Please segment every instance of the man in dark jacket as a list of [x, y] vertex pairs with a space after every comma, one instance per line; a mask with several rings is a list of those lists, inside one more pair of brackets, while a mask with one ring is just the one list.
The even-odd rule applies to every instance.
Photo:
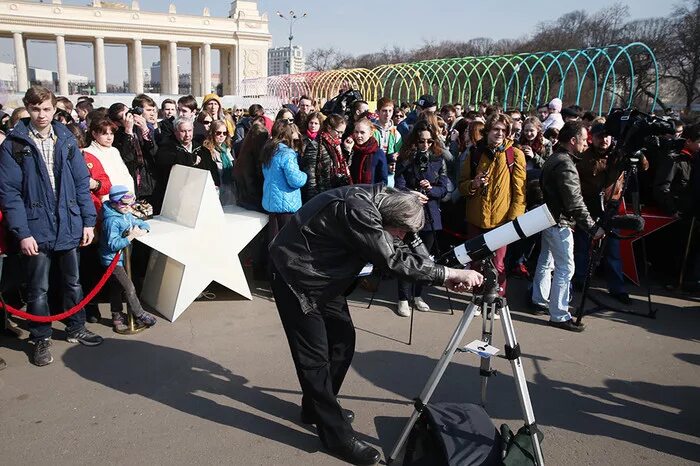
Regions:
[[380, 184], [346, 186], [318, 194], [303, 206], [273, 240], [270, 251], [273, 273], [272, 288], [276, 303], [289, 344], [302, 390], [302, 422], [316, 424], [320, 440], [329, 451], [353, 464], [375, 464], [379, 459], [379, 452], [356, 437], [350, 424], [355, 415], [350, 411], [341, 409], [336, 398], [354, 354], [355, 332], [344, 293], [350, 288], [364, 266], [369, 262], [402, 278], [429, 284], [445, 284], [458, 291], [481, 284], [483, 278], [476, 271], [449, 269], [433, 263], [424, 247], [420, 252], [411, 251], [399, 241], [408, 233], [414, 234], [422, 228], [424, 221], [423, 204], [427, 199], [420, 194], [395, 191]]
[[656, 171], [653, 190], [654, 198], [660, 208], [670, 215], [690, 212], [692, 195], [690, 180], [693, 161], [700, 149], [700, 125], [693, 125], [685, 128], [683, 135], [685, 140], [684, 148], [679, 152], [673, 152], [665, 154], [660, 157]]
[[426, 94], [426, 95], [421, 96], [415, 104], [415, 109], [409, 113], [403, 121], [398, 125], [397, 129], [401, 135], [402, 138], [406, 139], [409, 133], [417, 121], [419, 115], [426, 111], [435, 112], [437, 109], [437, 102], [433, 95]]
[[[79, 277], [79, 261], [78, 246], [87, 246], [93, 241], [96, 212], [90, 196], [90, 177], [86, 164], [72, 135], [64, 125], [52, 121], [56, 108], [56, 98], [51, 91], [42, 87], [32, 87], [27, 91], [23, 100], [31, 118], [19, 121], [0, 148], [0, 205], [5, 215], [10, 233], [19, 244], [27, 275], [27, 312], [39, 316], [49, 316], [47, 297], [51, 262], [58, 261], [64, 284], [63, 305], [66, 310], [78, 304], [83, 298]], [[29, 325], [31, 342], [35, 344], [33, 363], [39, 366], [50, 364], [53, 360], [50, 351], [51, 323], [39, 323], [31, 321]], [[81, 310], [66, 319], [68, 341], [93, 346], [101, 344], [103, 339], [85, 328], [85, 310]]]
[[[553, 216], [558, 223], [542, 232], [542, 244], [534, 279], [532, 301], [539, 313], [549, 312], [550, 318], [549, 325], [571, 331], [580, 332], [584, 330], [583, 324], [576, 326], [568, 309], [570, 298], [570, 283], [574, 273], [573, 240], [572, 228], [576, 225], [589, 233], [595, 226], [595, 222], [589, 213], [582, 196], [580, 181], [575, 162], [587, 148], [587, 131], [581, 121], [574, 121], [565, 123], [560, 132], [558, 150], [544, 163], [540, 180], [545, 202]], [[594, 233], [596, 238], [602, 237], [604, 233], [601, 228]]]
[[[603, 212], [603, 203], [601, 195], [606, 194], [606, 200], [617, 186], [622, 184], [620, 179], [622, 172], [616, 167], [608, 164], [609, 156], [612, 149], [612, 137], [607, 131], [604, 124], [597, 124], [591, 128], [591, 145], [582, 155], [576, 165], [580, 179], [582, 195], [587, 208], [594, 219], [601, 216]], [[620, 248], [620, 240], [611, 235], [606, 241], [605, 250], [602, 257], [605, 263], [607, 285], [610, 296], [627, 306], [632, 303], [625, 289]], [[573, 280], [575, 286], [582, 286], [588, 270], [590, 247], [590, 236], [587, 231], [577, 228], [574, 232], [574, 250], [575, 270]]]

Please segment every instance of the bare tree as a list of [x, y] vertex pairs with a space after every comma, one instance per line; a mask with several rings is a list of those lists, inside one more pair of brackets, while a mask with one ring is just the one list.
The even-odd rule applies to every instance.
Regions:
[[306, 60], [307, 68], [312, 71], [325, 71], [345, 67], [346, 64], [351, 61], [350, 55], [343, 53], [332, 47], [322, 48], [313, 49], [308, 55]]
[[700, 96], [699, 82], [700, 78], [700, 0], [688, 0], [684, 6], [677, 7], [672, 14], [672, 18], [675, 18], [672, 29], [674, 33], [668, 40], [668, 52], [667, 61], [668, 71], [664, 76], [676, 82], [685, 95], [685, 104], [686, 112], [690, 111], [691, 106]]

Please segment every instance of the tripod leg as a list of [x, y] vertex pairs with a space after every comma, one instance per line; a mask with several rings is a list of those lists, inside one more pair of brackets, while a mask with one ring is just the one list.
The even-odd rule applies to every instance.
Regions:
[[576, 325], [580, 325], [584, 312], [585, 305], [593, 276], [604, 253], [607, 241], [607, 237], [604, 237], [597, 248], [592, 245], [592, 254], [590, 254], [587, 272], [585, 279], [584, 278], [583, 290], [580, 304], [576, 313]]
[[509, 309], [504, 300], [501, 316], [502, 326], [505, 338], [506, 346], [506, 358], [510, 360], [511, 365], [525, 424], [529, 429], [532, 440], [536, 464], [541, 466], [544, 465], [543, 455], [537, 433], [536, 423], [534, 414], [520, 355], [520, 349], [517, 343], [514, 329]]
[[[482, 305], [482, 314], [483, 318], [482, 327], [482, 340], [488, 344], [491, 344], [493, 337], [493, 329], [496, 307], [494, 303]], [[481, 387], [481, 402], [482, 406], [486, 407], [487, 390], [487, 386], [489, 378], [494, 373], [491, 368], [491, 358], [481, 358], [480, 365]]]
[[[418, 399], [417, 404], [427, 404], [444, 373], [454, 354], [461, 342], [473, 318], [477, 306], [473, 301], [465, 311], [460, 321], [442, 355], [438, 363], [434, 369]], [[412, 415], [401, 433], [399, 438], [389, 457], [389, 462], [393, 461], [398, 455], [405, 444], [411, 430], [418, 419], [420, 412], [417, 405]]]

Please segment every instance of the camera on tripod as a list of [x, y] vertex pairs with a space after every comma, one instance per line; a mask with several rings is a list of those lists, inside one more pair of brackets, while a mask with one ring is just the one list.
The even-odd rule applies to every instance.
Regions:
[[617, 163], [628, 164], [636, 164], [640, 159], [640, 155], [651, 149], [670, 150], [681, 150], [686, 142], [682, 139], [675, 139], [671, 137], [675, 134], [676, 126], [675, 121], [669, 117], [660, 117], [644, 113], [636, 109], [618, 109], [611, 110], [606, 120], [605, 126], [606, 130], [617, 142], [615, 153], [615, 159]]

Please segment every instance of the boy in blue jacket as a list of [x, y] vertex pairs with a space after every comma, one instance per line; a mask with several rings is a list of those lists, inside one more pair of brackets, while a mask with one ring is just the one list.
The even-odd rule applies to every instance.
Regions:
[[[103, 266], [108, 267], [117, 253], [129, 246], [132, 240], [148, 233], [149, 227], [148, 223], [135, 217], [131, 213], [131, 206], [135, 201], [135, 195], [122, 185], [114, 185], [109, 191], [109, 201], [103, 204], [103, 225], [99, 248], [100, 260]], [[143, 310], [134, 286], [124, 267], [124, 259], [122, 255], [111, 277], [110, 304], [114, 331], [121, 331], [127, 328], [122, 311], [122, 293], [126, 293], [127, 310], [132, 313], [138, 322], [149, 327], [155, 325], [156, 321], [155, 317]]]

